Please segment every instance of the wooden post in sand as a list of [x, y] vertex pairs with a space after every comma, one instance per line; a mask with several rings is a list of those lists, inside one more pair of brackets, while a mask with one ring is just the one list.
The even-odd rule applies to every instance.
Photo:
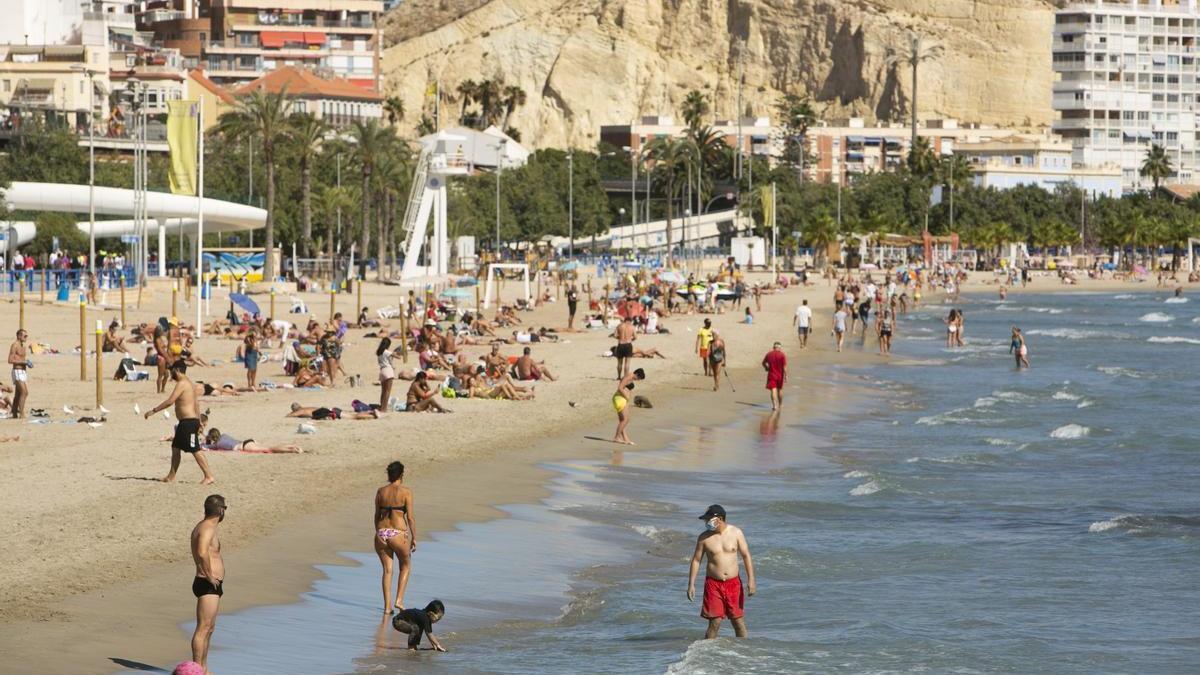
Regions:
[[477, 278], [475, 286], [475, 296], [476, 302], [475, 307], [475, 311], [478, 316], [481, 308], [480, 297], [480, 286]]
[[400, 345], [401, 356], [404, 363], [407, 363], [408, 352], [407, 348], [408, 324], [407, 313], [402, 310], [400, 317], [401, 332]]
[[87, 372], [86, 353], [87, 342], [86, 339], [86, 304], [85, 300], [81, 298], [79, 302], [80, 332], [80, 381], [86, 381]]
[[99, 408], [103, 403], [103, 381], [102, 334], [103, 336], [102, 322], [97, 319], [95, 333], [96, 372], [95, 371], [96, 387], [96, 407]]
[[276, 292], [273, 286], [270, 291], [270, 310], [269, 317], [270, 321], [274, 322], [275, 310], [275, 298]]
[[329, 321], [332, 323], [336, 309], [336, 288], [331, 285], [330, 292], [330, 300]]
[[590, 275], [589, 275], [586, 286], [588, 301], [587, 309], [585, 313], [590, 311], [593, 301], [591, 279]]
[[141, 310], [142, 298], [142, 293], [144, 285], [144, 279], [139, 282], [138, 287], [138, 291], [136, 305], [137, 309]]
[[19, 330], [25, 330], [25, 313], [24, 309], [25, 301], [25, 277], [22, 272], [19, 276]]
[[[120, 307], [121, 325], [123, 328], [127, 326], [126, 317], [125, 281], [125, 278], [122, 272], [119, 278], [120, 290]], [[173, 310], [174, 308], [174, 302], [173, 304]], [[173, 316], [175, 315], [173, 311]]]
[[362, 279], [355, 280], [356, 296], [356, 307], [355, 320], [357, 321], [362, 312]]
[[39, 303], [44, 306], [45, 299], [46, 279], [47, 281], [46, 270], [43, 268], [41, 276], [41, 282], [39, 285], [39, 296], [40, 294]]
[[174, 281], [172, 286], [171, 309], [171, 316], [178, 316], [177, 307], [178, 281]]

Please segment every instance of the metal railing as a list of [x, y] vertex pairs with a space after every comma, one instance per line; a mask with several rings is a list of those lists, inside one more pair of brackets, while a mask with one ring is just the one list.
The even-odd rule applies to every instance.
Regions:
[[[80, 289], [81, 278], [87, 269], [27, 269], [4, 271], [0, 288], [0, 293], [19, 293], [19, 280], [24, 278], [26, 293], [55, 292], [61, 294], [65, 289], [68, 293]], [[123, 283], [126, 288], [136, 287], [137, 283], [136, 273], [131, 265], [98, 269], [96, 273], [101, 290], [108, 288], [119, 288]], [[30, 300], [27, 294], [26, 301]]]

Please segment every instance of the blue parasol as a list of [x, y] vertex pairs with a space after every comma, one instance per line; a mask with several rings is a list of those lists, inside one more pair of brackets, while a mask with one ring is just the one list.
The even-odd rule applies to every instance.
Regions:
[[246, 295], [238, 293], [230, 293], [229, 297], [230, 301], [237, 305], [251, 314], [252, 316], [261, 314], [260, 309], [256, 303]]
[[561, 271], [573, 271], [579, 268], [580, 266], [579, 262], [575, 260], [571, 260], [562, 265], [558, 269]]
[[454, 287], [456, 288], [449, 288], [444, 290], [440, 293], [440, 297], [447, 298], [456, 298], [460, 299], [465, 298], [470, 298], [474, 297], [474, 293], [464, 288]]

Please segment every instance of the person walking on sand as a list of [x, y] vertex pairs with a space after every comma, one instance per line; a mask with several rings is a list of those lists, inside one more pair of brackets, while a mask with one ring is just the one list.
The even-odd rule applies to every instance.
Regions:
[[713, 330], [708, 355], [709, 369], [712, 375], [714, 383], [714, 392], [719, 390], [720, 375], [726, 359], [726, 346], [725, 342], [717, 330]]
[[247, 386], [252, 392], [256, 390], [257, 369], [261, 354], [258, 347], [258, 340], [257, 336], [253, 331], [247, 334], [244, 343], [244, 362], [246, 370]]
[[833, 330], [836, 340], [836, 351], [842, 352], [846, 329], [846, 320], [848, 313], [844, 308], [838, 308], [833, 317]]
[[811, 329], [812, 311], [808, 305], [808, 301], [806, 298], [797, 308], [793, 320], [793, 325], [797, 328], [797, 333], [801, 348], [806, 348], [809, 334]]
[[704, 375], [708, 376], [710, 373], [710, 368], [708, 356], [710, 344], [713, 338], [713, 333], [711, 319], [706, 318], [703, 322], [703, 327], [697, 331], [697, 337], [695, 346], [696, 352], [700, 357], [704, 371]]
[[787, 378], [787, 362], [786, 355], [781, 348], [781, 342], [775, 342], [772, 349], [765, 355], [762, 361], [762, 365], [767, 374], [766, 387], [770, 393], [773, 411], [780, 409], [782, 402], [782, 388]]
[[145, 419], [173, 405], [178, 423], [175, 428], [172, 450], [171, 468], [163, 482], [174, 482], [181, 460], [181, 453], [186, 452], [193, 455], [204, 476], [202, 484], [211, 484], [215, 480], [211, 473], [202, 448], [200, 431], [201, 425], [196, 403], [195, 386], [186, 375], [187, 364], [183, 359], [177, 359], [170, 367], [169, 372], [175, 386], [170, 396], [145, 414]]
[[615, 336], [617, 344], [613, 351], [617, 364], [618, 380], [628, 375], [633, 351], [633, 342], [636, 337], [636, 332], [631, 317], [627, 314], [615, 330]]
[[1014, 354], [1016, 369], [1027, 368], [1031, 367], [1028, 358], [1028, 348], [1022, 331], [1017, 327], [1013, 325], [1010, 346], [1010, 353]]
[[[411, 570], [411, 556], [416, 551], [415, 534], [415, 520], [413, 514], [413, 494], [411, 489], [403, 485], [405, 467], [400, 461], [394, 461], [387, 466], [388, 484], [378, 489], [375, 498], [375, 510], [373, 522], [375, 527], [374, 547], [383, 568], [382, 585], [384, 604], [384, 613], [390, 614], [404, 610], [403, 601]], [[393, 557], [399, 564], [399, 576], [394, 599], [389, 595], [393, 569]]]
[[631, 393], [637, 381], [645, 380], [645, 371], [640, 367], [631, 373], [622, 377], [612, 398], [612, 404], [617, 414], [618, 422], [613, 442], [621, 444], [634, 445], [627, 435], [627, 430], [630, 412], [629, 407]]
[[11, 376], [14, 394], [11, 406], [11, 415], [13, 419], [25, 417], [25, 407], [28, 397], [28, 368], [29, 364], [27, 343], [28, 333], [23, 329], [19, 329], [16, 333], [16, 340], [12, 343], [8, 357], [8, 362], [11, 367]]
[[573, 280], [569, 286], [566, 294], [568, 309], [568, 322], [567, 327], [569, 331], [574, 329], [574, 322], [577, 310], [578, 296], [578, 288]]
[[222, 495], [213, 494], [207, 497], [204, 503], [204, 518], [191, 530], [190, 547], [195, 566], [195, 575], [192, 585], [192, 591], [197, 600], [196, 609], [197, 624], [191, 641], [192, 659], [207, 672], [207, 658], [223, 591], [223, 581], [226, 576], [218, 533], [219, 524], [223, 521], [228, 507]]
[[720, 504], [712, 504], [699, 519], [705, 521], [705, 532], [699, 535], [689, 568], [687, 595], [688, 601], [694, 601], [696, 577], [702, 560], [706, 558], [706, 574], [701, 614], [709, 622], [704, 639], [713, 639], [717, 637], [723, 619], [729, 617], [738, 638], [748, 637], [744, 616], [744, 598], [738, 560], [739, 555], [745, 565], [747, 574], [746, 595], [753, 596], [756, 592], [755, 574], [752, 559], [744, 534], [738, 527], [728, 524], [726, 511]]
[[378, 345], [376, 353], [379, 370], [379, 381], [381, 388], [379, 410], [386, 411], [391, 410], [390, 399], [393, 382], [396, 376], [392, 361], [395, 355], [391, 348], [391, 338], [383, 337]]

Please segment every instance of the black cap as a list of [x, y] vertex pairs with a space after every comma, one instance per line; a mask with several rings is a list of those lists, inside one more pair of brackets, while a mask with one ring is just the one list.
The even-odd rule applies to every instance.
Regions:
[[720, 504], [714, 504], [709, 506], [703, 515], [698, 518], [705, 521], [710, 520], [714, 517], [718, 517], [725, 521], [726, 517], [726, 511]]

